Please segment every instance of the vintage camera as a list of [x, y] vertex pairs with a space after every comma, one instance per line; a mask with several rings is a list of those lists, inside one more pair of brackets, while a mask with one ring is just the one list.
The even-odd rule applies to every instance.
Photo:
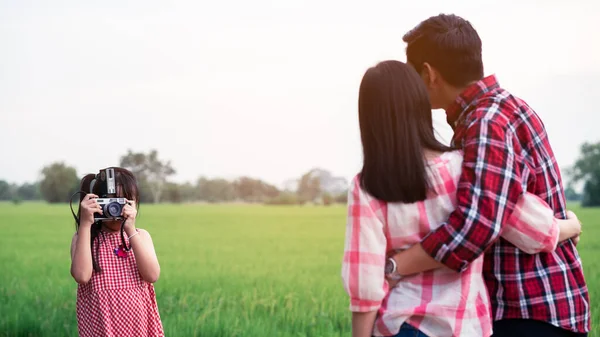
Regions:
[[109, 220], [122, 220], [123, 218], [121, 215], [123, 208], [126, 204], [125, 198], [117, 198], [116, 180], [115, 173], [113, 168], [107, 168], [100, 171], [91, 183], [90, 190], [95, 192], [100, 197], [96, 200], [103, 210], [103, 214], [94, 213], [94, 221]]
[[125, 198], [98, 198], [97, 202], [102, 208], [103, 214], [94, 213], [94, 221], [105, 220], [122, 220], [123, 218], [121, 215], [123, 208], [126, 204]]

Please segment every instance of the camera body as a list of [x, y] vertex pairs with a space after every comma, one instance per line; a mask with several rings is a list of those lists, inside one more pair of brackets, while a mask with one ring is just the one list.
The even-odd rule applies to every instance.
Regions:
[[121, 214], [126, 202], [125, 198], [117, 198], [116, 178], [114, 168], [107, 168], [100, 171], [91, 183], [90, 190], [92, 191], [96, 190], [99, 197], [96, 200], [103, 210], [103, 214], [94, 213], [94, 221], [111, 220], [123, 220]]
[[126, 204], [125, 198], [98, 198], [96, 200], [103, 210], [103, 214], [94, 213], [94, 221], [107, 220], [122, 220], [123, 218], [121, 215], [123, 208]]

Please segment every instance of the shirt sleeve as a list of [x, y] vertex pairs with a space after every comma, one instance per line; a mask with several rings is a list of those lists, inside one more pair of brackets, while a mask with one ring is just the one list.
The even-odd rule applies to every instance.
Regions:
[[501, 236], [521, 250], [529, 254], [534, 254], [542, 252], [551, 252], [555, 250], [558, 244], [560, 231], [558, 223], [553, 211], [547, 203], [536, 195], [527, 192], [521, 195], [511, 215], [502, 230]]
[[378, 310], [389, 289], [384, 277], [384, 271], [387, 243], [384, 231], [384, 224], [376, 214], [381, 210], [382, 203], [369, 197], [360, 187], [359, 179], [355, 177], [348, 193], [348, 212], [345, 243], [344, 254], [342, 266], [342, 278], [345, 289], [350, 298], [350, 310], [354, 312], [368, 312]]
[[454, 270], [462, 271], [499, 238], [503, 223], [507, 223], [509, 216], [523, 191], [521, 184], [513, 143], [516, 138], [511, 129], [494, 122], [487, 117], [483, 117], [470, 124], [465, 131], [463, 145], [464, 158], [462, 166], [462, 171], [457, 188], [457, 206], [446, 222], [426, 236], [421, 242], [423, 248], [430, 256]]

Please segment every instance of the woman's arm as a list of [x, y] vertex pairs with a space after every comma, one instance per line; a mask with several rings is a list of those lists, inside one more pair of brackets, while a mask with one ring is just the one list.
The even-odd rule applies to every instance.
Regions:
[[581, 230], [581, 226], [577, 218], [573, 212], [567, 212], [567, 219], [557, 219], [552, 208], [542, 199], [536, 195], [531, 193], [524, 193], [520, 197], [508, 219], [507, 223], [503, 226], [501, 236], [521, 250], [528, 254], [547, 253], [554, 251], [557, 247], [558, 243], [577, 236]]
[[[570, 211], [566, 212], [568, 219], [557, 219], [549, 205], [534, 194], [524, 193], [519, 200], [507, 222], [503, 227], [501, 236], [521, 250], [529, 254], [534, 254], [542, 252], [551, 252], [555, 250], [558, 243], [570, 239], [576, 240], [581, 230], [581, 225], [575, 214]], [[424, 250], [420, 244], [416, 244], [408, 249], [390, 256], [397, 262], [397, 274], [405, 276], [445, 267], [444, 265], [433, 258]], [[398, 282], [388, 279], [391, 288]]]
[[384, 225], [380, 217], [384, 214], [383, 203], [374, 201], [360, 188], [358, 179], [354, 179], [348, 193], [348, 213], [344, 253], [342, 268], [342, 278], [344, 287], [350, 299], [350, 311], [352, 311], [352, 322], [353, 336], [371, 336], [377, 312], [389, 289], [384, 277], [384, 271], [387, 242], [384, 231]]
[[377, 311], [372, 311], [368, 312], [352, 312], [352, 337], [372, 337], [373, 327], [376, 319]]

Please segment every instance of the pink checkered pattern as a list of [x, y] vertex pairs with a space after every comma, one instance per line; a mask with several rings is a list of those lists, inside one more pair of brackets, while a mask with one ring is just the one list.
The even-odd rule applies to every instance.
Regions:
[[121, 244], [120, 233], [102, 233], [97, 240], [100, 244], [99, 253], [99, 263], [102, 269], [101, 273], [93, 272], [91, 280], [87, 284], [78, 286], [77, 297], [77, 315], [79, 335], [83, 337], [96, 337], [100, 336], [113, 337], [164, 336], [163, 329], [157, 306], [155, 293], [153, 284], [147, 283], [142, 279], [137, 267], [133, 250], [127, 253], [126, 259], [114, 255], [114, 249]]
[[[426, 200], [414, 204], [386, 203], [375, 199], [361, 188], [359, 177], [355, 178], [349, 191], [348, 216], [342, 274], [345, 289], [350, 298], [350, 310], [356, 312], [379, 311], [373, 332], [374, 336], [391, 336], [397, 333], [405, 321], [430, 336], [491, 336], [492, 324], [489, 298], [482, 275], [483, 255], [470, 264], [464, 272], [458, 273], [447, 268], [439, 269], [404, 278], [391, 291], [384, 277], [384, 269], [386, 254], [407, 248], [419, 242], [428, 233], [442, 224], [456, 207], [457, 184], [461, 173], [462, 153], [455, 150], [429, 161], [429, 177], [432, 187]], [[524, 194], [503, 230], [502, 236], [527, 253], [555, 250], [558, 240], [558, 226], [553, 213], [542, 199], [530, 194]]]

